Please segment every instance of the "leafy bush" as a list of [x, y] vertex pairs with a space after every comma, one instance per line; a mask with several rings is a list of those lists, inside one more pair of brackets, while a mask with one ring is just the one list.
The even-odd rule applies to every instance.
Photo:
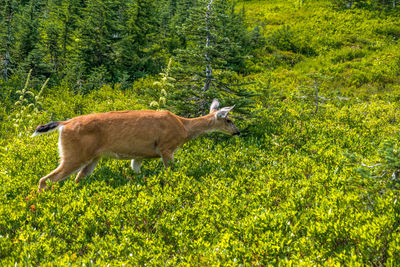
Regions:
[[375, 31], [376, 33], [384, 35], [390, 38], [392, 38], [392, 40], [398, 40], [400, 37], [400, 26], [392, 24], [387, 25], [379, 26], [375, 29]]
[[357, 59], [363, 58], [366, 54], [363, 50], [358, 47], [346, 47], [336, 53], [335, 54], [333, 59], [332, 57], [332, 63], [336, 64], [338, 63], [342, 63], [347, 61], [351, 61]]
[[291, 30], [290, 26], [285, 25], [273, 32], [269, 37], [269, 42], [277, 48], [281, 50], [289, 51], [306, 55], [310, 56], [311, 55], [315, 55], [315, 51], [312, 47], [308, 46], [309, 40], [305, 40], [300, 38], [300, 36], [296, 34], [293, 30]]

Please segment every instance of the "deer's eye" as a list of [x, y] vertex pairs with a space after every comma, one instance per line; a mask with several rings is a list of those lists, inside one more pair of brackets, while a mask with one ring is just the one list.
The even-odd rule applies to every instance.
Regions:
[[225, 121], [228, 123], [232, 123], [232, 120], [228, 119]]

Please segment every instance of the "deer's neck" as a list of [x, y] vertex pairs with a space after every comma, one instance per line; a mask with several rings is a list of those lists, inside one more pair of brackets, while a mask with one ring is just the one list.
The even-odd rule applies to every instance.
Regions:
[[208, 115], [196, 118], [190, 119], [185, 118], [181, 118], [183, 124], [186, 130], [188, 135], [188, 139], [187, 141], [191, 140], [201, 135], [214, 130], [214, 114], [208, 114]]

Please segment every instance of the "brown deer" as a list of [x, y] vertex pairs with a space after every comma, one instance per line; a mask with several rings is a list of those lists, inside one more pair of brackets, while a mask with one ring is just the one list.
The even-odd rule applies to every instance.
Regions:
[[54, 122], [38, 126], [32, 137], [59, 129], [59, 139], [58, 144], [61, 161], [58, 167], [39, 181], [39, 192], [46, 188], [46, 180], [56, 182], [62, 180], [75, 172], [79, 171], [75, 180], [76, 182], [93, 172], [96, 165], [101, 157], [109, 157], [117, 159], [131, 159], [131, 168], [139, 174], [141, 165], [143, 159], [162, 157], [165, 168], [173, 161], [173, 155], [177, 148], [183, 144], [205, 133], [213, 131], [219, 131], [227, 134], [236, 135], [241, 134], [228, 115], [234, 106], [219, 109], [219, 103], [215, 98], [211, 105], [209, 114], [201, 117], [190, 119], [178, 116], [168, 111], [153, 111], [149, 110], [137, 111], [120, 111], [79, 116], [66, 121]]

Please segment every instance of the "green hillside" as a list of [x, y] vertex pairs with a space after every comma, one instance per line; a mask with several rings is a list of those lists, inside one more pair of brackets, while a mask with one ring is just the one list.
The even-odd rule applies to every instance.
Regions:
[[[60, 4], [71, 12], [71, 31], [88, 47], [72, 42], [51, 52], [48, 45], [38, 46], [22, 55], [23, 26], [15, 27], [15, 43], [9, 46], [14, 62], [6, 79], [0, 79], [0, 262], [2, 266], [59, 265], [111, 266], [162, 265], [204, 266], [215, 265], [364, 266], [400, 266], [400, 133], [400, 9], [387, 1], [355, 1], [351, 9], [344, 8], [346, 1], [242, 1], [232, 7], [229, 1], [214, 1], [222, 17], [216, 16], [211, 31], [215, 46], [204, 48], [205, 38], [196, 38], [205, 30], [190, 28], [200, 9], [207, 1], [191, 1], [198, 3], [184, 21], [184, 8], [190, 1], [165, 1], [159, 6], [150, 4], [151, 9], [145, 9], [151, 1], [138, 1], [150, 15], [134, 22], [146, 22], [140, 31], [131, 20], [119, 21], [121, 9], [111, 7], [113, 1], [98, 1], [96, 8], [108, 7], [118, 13], [109, 13], [110, 29], [116, 29], [127, 36], [113, 43], [109, 34], [99, 41], [95, 32], [82, 33], [80, 14], [90, 14], [90, 5], [69, 9], [75, 1], [48, 1], [48, 6], [28, 9], [29, 5], [16, 8], [20, 22], [27, 10], [35, 10], [38, 17], [37, 44], [48, 39], [49, 29], [60, 29], [64, 16], [43, 16]], [[168, 109], [180, 115], [194, 117], [207, 110], [213, 97], [218, 97], [223, 106], [237, 104], [232, 114], [234, 122], [242, 131], [242, 135], [233, 137], [218, 133], [207, 134], [182, 146], [175, 154], [175, 165], [165, 170], [160, 160], [144, 160], [140, 175], [131, 170], [129, 161], [102, 159], [92, 175], [77, 183], [70, 177], [59, 183], [49, 183], [49, 190], [37, 194], [38, 180], [58, 166], [57, 133], [30, 138], [37, 125], [91, 113], [119, 110], [152, 109]], [[202, 94], [202, 72], [209, 63], [214, 65], [212, 87]], [[130, 45], [132, 29], [145, 41], [138, 47]], [[177, 3], [174, 17], [158, 12], [150, 22], [154, 10], [172, 8]], [[105, 48], [101, 57], [89, 54], [96, 46]], [[119, 0], [119, 4], [127, 4], [127, 17], [132, 16], [130, 2]], [[55, 67], [52, 57], [57, 52], [62, 66]], [[204, 52], [209, 52], [212, 61], [204, 60]], [[2, 41], [1, 54], [8, 49]]]

